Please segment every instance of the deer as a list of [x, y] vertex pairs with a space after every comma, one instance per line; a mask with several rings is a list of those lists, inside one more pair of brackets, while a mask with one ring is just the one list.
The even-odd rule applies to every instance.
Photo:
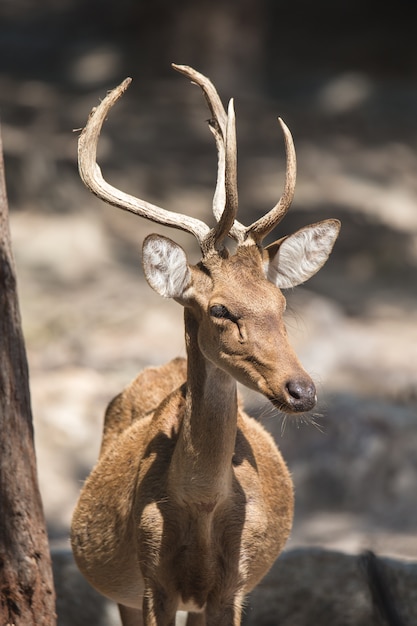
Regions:
[[290, 472], [274, 440], [259, 421], [245, 414], [237, 383], [264, 395], [281, 414], [298, 416], [311, 412], [317, 401], [315, 384], [300, 363], [287, 337], [284, 316], [286, 301], [282, 291], [305, 282], [325, 264], [340, 230], [340, 221], [331, 218], [305, 227], [264, 247], [263, 240], [286, 215], [295, 193], [296, 157], [292, 135], [280, 117], [286, 152], [285, 190], [274, 207], [246, 228], [238, 219], [236, 123], [232, 98], [226, 110], [211, 80], [188, 65], [172, 66], [201, 88], [211, 115], [209, 124], [217, 149], [217, 178], [213, 200], [214, 227], [192, 216], [175, 213], [125, 193], [106, 182], [97, 163], [97, 145], [102, 126], [111, 108], [126, 90], [131, 80], [127, 78], [93, 109], [80, 136], [78, 154], [80, 175], [87, 188], [103, 201], [151, 221], [185, 231], [195, 237], [201, 250], [201, 260], [192, 266], [183, 248], [168, 237], [151, 233], [143, 242], [142, 259], [145, 278], [155, 292], [184, 306], [186, 358], [179, 357], [162, 366], [146, 368], [107, 406], [99, 459], [83, 486], [72, 517], [71, 542], [76, 565], [95, 589], [118, 604], [123, 626], [174, 626], [178, 611], [187, 611], [187, 626], [239, 626], [246, 596], [260, 582], [284, 548], [293, 524], [294, 494]]

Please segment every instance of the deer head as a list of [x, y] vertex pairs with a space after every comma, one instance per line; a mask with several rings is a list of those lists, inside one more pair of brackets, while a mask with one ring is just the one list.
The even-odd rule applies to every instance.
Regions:
[[[284, 412], [293, 413], [311, 410], [316, 402], [315, 386], [300, 364], [288, 341], [283, 318], [285, 299], [281, 291], [305, 282], [321, 268], [329, 256], [340, 229], [340, 221], [331, 219], [307, 226], [263, 248], [262, 242], [287, 213], [294, 195], [296, 175], [296, 156], [291, 134], [283, 121], [279, 119], [284, 135], [287, 159], [285, 187], [281, 198], [268, 213], [247, 227], [236, 220], [238, 203], [236, 165], [237, 161], [235, 121], [232, 99], [226, 112], [212, 83], [204, 76], [189, 67], [173, 65], [176, 69], [201, 87], [211, 112], [209, 126], [214, 136], [218, 153], [217, 182], [213, 200], [213, 212], [217, 223], [213, 229], [194, 217], [173, 213], [117, 190], [105, 181], [96, 162], [97, 142], [103, 122], [108, 112], [130, 83], [129, 78], [110, 93], [92, 113], [79, 141], [79, 166], [81, 178], [89, 189], [106, 202], [156, 222], [189, 232], [195, 236], [201, 248], [202, 258], [197, 265], [190, 265], [183, 249], [171, 239], [157, 235], [151, 235], [145, 239], [143, 247], [143, 266], [147, 281], [158, 294], [174, 299], [186, 308], [186, 324], [195, 328], [195, 339], [191, 349], [200, 351], [209, 365], [215, 366], [250, 388], [262, 393]], [[224, 244], [227, 236], [236, 241], [236, 252], [230, 254]]]

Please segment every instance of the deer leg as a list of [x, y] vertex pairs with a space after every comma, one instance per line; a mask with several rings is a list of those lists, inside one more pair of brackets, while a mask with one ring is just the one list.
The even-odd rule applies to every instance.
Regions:
[[235, 599], [234, 604], [225, 606], [225, 605], [214, 608], [212, 607], [207, 607], [206, 612], [206, 623], [205, 621], [206, 626], [241, 626], [242, 603], [241, 599]]
[[172, 598], [167, 595], [163, 589], [152, 587], [147, 587], [145, 590], [143, 602], [143, 622], [144, 626], [175, 626], [177, 605], [177, 601], [176, 597]]
[[120, 604], [118, 604], [119, 611], [122, 623], [122, 626], [143, 626], [143, 620], [142, 611], [138, 609], [134, 609]]

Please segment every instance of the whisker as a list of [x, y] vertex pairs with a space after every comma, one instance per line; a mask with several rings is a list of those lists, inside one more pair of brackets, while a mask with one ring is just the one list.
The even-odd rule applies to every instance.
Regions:
[[285, 434], [287, 427], [290, 428], [294, 425], [298, 429], [304, 426], [312, 426], [321, 433], [325, 435], [325, 427], [320, 422], [320, 418], [324, 417], [323, 413], [318, 412], [310, 413], [293, 414], [287, 413], [284, 409], [284, 404], [279, 405], [267, 402], [263, 403], [259, 403], [251, 412], [258, 420], [262, 421], [279, 420], [280, 424], [280, 434], [282, 438]]

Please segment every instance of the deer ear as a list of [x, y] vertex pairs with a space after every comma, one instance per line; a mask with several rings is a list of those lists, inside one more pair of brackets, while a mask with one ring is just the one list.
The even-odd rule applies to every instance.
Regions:
[[184, 298], [185, 293], [191, 282], [191, 272], [189, 268], [185, 252], [180, 246], [168, 238], [157, 235], [149, 235], [144, 241], [142, 253], [142, 259], [145, 276], [148, 283], [159, 295], [180, 300]]
[[310, 278], [323, 266], [330, 254], [340, 229], [340, 221], [329, 219], [303, 228], [293, 234], [275, 242], [264, 249], [266, 277], [278, 287], [283, 289], [293, 287], [306, 281]]

